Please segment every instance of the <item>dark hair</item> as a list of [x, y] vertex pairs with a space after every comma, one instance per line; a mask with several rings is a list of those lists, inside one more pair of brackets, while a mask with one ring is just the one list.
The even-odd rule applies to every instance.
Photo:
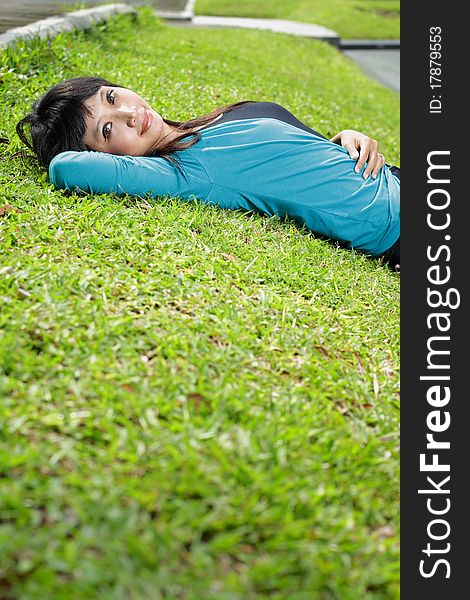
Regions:
[[[86, 128], [86, 116], [92, 116], [84, 102], [97, 93], [102, 86], [113, 85], [105, 79], [96, 77], [79, 77], [67, 80], [52, 87], [33, 104], [31, 112], [22, 119], [16, 126], [16, 130], [21, 140], [35, 152], [41, 164], [47, 168], [53, 157], [61, 152], [69, 150], [81, 151], [89, 150], [83, 140]], [[31, 141], [29, 141], [25, 131], [25, 127], [29, 125]]]
[[[65, 151], [81, 151], [90, 150], [83, 140], [86, 128], [86, 117], [92, 115], [84, 103], [97, 93], [102, 86], [122, 87], [99, 77], [77, 77], [62, 82], [52, 87], [32, 105], [32, 111], [17, 124], [16, 129], [21, 140], [34, 151], [42, 165], [47, 168], [54, 156]], [[148, 156], [163, 156], [179, 167], [177, 159], [171, 153], [188, 148], [199, 140], [200, 134], [194, 130], [207, 124], [222, 113], [247, 102], [244, 101], [218, 108], [206, 115], [184, 122], [162, 119], [182, 132], [174, 139], [154, 147], [148, 152]], [[25, 131], [28, 126], [30, 131], [31, 142]]]

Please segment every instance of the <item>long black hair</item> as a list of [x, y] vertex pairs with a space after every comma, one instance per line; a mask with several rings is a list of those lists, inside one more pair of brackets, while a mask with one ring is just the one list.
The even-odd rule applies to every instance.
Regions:
[[[21, 140], [35, 152], [41, 164], [47, 168], [53, 157], [61, 152], [69, 150], [81, 151], [89, 150], [83, 140], [86, 128], [86, 117], [92, 116], [85, 104], [86, 100], [95, 95], [102, 86], [111, 85], [106, 79], [95, 77], [80, 77], [67, 80], [56, 85], [51, 88], [33, 104], [31, 112], [22, 119], [16, 126], [16, 130]], [[30, 141], [25, 131], [29, 127]]]
[[[62, 82], [52, 87], [33, 104], [31, 111], [17, 124], [16, 129], [20, 138], [37, 156], [40, 163], [47, 168], [54, 156], [65, 151], [81, 151], [90, 150], [83, 140], [86, 129], [86, 120], [91, 114], [85, 103], [90, 98], [96, 94], [102, 86], [123, 87], [112, 83], [102, 77], [77, 77]], [[148, 152], [148, 156], [160, 156], [165, 157], [178, 166], [178, 162], [172, 154], [177, 151], [188, 148], [199, 140], [200, 134], [195, 130], [206, 125], [221, 114], [247, 102], [243, 101], [218, 108], [206, 115], [183, 122], [162, 119], [181, 133], [177, 137], [153, 148]], [[26, 131], [29, 129], [30, 140]]]

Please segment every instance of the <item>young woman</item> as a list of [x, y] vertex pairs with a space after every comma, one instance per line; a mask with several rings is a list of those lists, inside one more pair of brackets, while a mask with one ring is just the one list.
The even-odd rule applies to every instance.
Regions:
[[[207, 115], [185, 122], [164, 119], [134, 92], [97, 77], [82, 77], [65, 81], [55, 86], [34, 103], [32, 110], [17, 126], [18, 135], [37, 155], [41, 163], [48, 169], [51, 181], [59, 188], [89, 192], [160, 196], [168, 195], [215, 204], [223, 208], [238, 209], [289, 218], [320, 236], [336, 241], [343, 247], [354, 248], [373, 257], [383, 257], [393, 267], [399, 264], [400, 193], [399, 168], [387, 166], [374, 140], [354, 130], [343, 130], [330, 140], [301, 122], [285, 109], [272, 102], [241, 102], [219, 108]], [[31, 144], [24, 131], [30, 127]]]

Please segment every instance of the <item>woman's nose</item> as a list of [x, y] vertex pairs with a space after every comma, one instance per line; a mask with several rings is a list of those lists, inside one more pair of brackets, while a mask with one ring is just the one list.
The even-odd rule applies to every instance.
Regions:
[[119, 108], [119, 112], [128, 127], [135, 127], [137, 122], [137, 112], [135, 107], [129, 106], [122, 106]]

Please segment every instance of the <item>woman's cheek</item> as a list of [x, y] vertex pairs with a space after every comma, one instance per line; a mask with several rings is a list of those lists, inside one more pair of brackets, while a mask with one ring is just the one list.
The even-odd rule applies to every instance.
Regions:
[[136, 148], [136, 141], [135, 136], [129, 135], [129, 132], [119, 132], [119, 138], [113, 146], [112, 153], [123, 155], [134, 155], [134, 154], [138, 148]]

